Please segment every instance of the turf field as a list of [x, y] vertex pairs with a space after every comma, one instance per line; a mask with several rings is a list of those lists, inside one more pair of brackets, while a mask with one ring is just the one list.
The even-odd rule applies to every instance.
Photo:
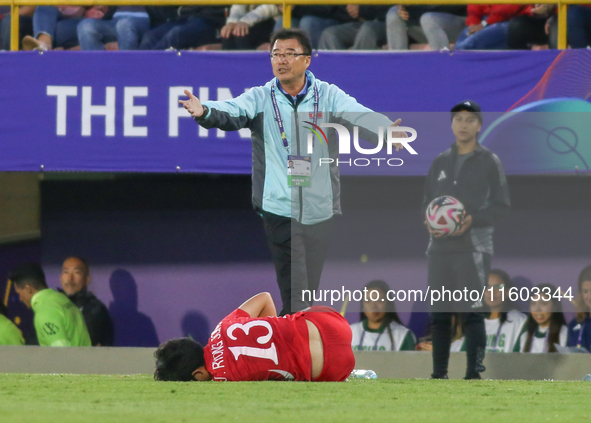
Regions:
[[591, 414], [591, 382], [516, 381], [481, 381], [377, 380], [373, 381], [359, 380], [343, 383], [254, 382], [250, 383], [190, 383], [154, 382], [150, 375], [115, 376], [87, 375], [0, 374], [0, 422], [201, 422], [274, 422], [407, 422], [494, 422], [499, 423], [522, 422], [576, 422], [589, 421]]

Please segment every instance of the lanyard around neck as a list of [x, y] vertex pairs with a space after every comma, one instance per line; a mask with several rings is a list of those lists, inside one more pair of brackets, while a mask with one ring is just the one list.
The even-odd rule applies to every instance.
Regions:
[[[279, 108], [276, 97], [275, 91], [278, 87], [274, 81], [271, 88], [271, 97], [273, 105], [274, 116], [279, 128], [279, 131], [281, 135], [281, 139], [284, 147], [289, 149], [289, 143], [288, 143], [283, 121]], [[313, 89], [314, 101], [314, 105], [313, 124], [316, 125], [318, 117], [318, 109], [319, 97], [318, 90], [315, 83]]]

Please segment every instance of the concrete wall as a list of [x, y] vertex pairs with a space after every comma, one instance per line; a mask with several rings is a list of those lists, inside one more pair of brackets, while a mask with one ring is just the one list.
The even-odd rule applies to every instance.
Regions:
[[[123, 374], [152, 373], [154, 368], [153, 348], [58, 348], [26, 346], [0, 346], [0, 373], [60, 373], [83, 374]], [[512, 379], [535, 380], [551, 379], [558, 380], [581, 380], [586, 374], [591, 373], [591, 354], [514, 354], [487, 354], [484, 363], [488, 370], [482, 375], [490, 379]], [[431, 354], [426, 352], [356, 352], [356, 368], [375, 370], [379, 378], [399, 378], [404, 379], [429, 378], [432, 366]], [[452, 353], [450, 361], [450, 378], [455, 379], [463, 378], [467, 358], [464, 353]]]

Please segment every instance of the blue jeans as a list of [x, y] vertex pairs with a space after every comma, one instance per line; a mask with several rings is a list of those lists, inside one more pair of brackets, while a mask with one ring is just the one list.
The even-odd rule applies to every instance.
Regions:
[[82, 50], [105, 50], [105, 44], [117, 41], [119, 45], [119, 50], [125, 50], [138, 49], [141, 37], [149, 28], [150, 23], [148, 15], [144, 17], [128, 16], [119, 18], [115, 16], [112, 20], [84, 19], [78, 24], [77, 31], [80, 44]]
[[569, 5], [567, 15], [568, 42], [572, 48], [585, 48], [591, 44], [591, 8], [578, 5]]
[[468, 28], [465, 28], [459, 36], [454, 49], [457, 50], [493, 50], [508, 49], [508, 35], [509, 21], [504, 21], [487, 26], [475, 34], [468, 35]]
[[[329, 18], [324, 18], [311, 15], [306, 15], [300, 19], [296, 18], [292, 18], [291, 27], [294, 28], [298, 28], [306, 32], [310, 37], [313, 49], [318, 49], [320, 38], [323, 31], [327, 28], [331, 26], [340, 24], [341, 22], [335, 19]], [[281, 16], [276, 22], [275, 28], [274, 32], [275, 32], [283, 27], [283, 20]]]
[[52, 39], [53, 47], [57, 47], [70, 48], [78, 45], [77, 28], [78, 23], [84, 18], [69, 18], [65, 16], [54, 6], [38, 6], [35, 10], [33, 17], [33, 27], [34, 37], [38, 38], [39, 34], [44, 34], [49, 35]]
[[140, 49], [145, 50], [165, 50], [169, 48], [182, 49], [213, 43], [216, 39], [216, 31], [219, 27], [209, 20], [196, 16], [187, 18], [171, 21], [162, 24], [150, 30], [145, 33], [140, 44]]
[[[10, 50], [11, 15], [7, 13], [0, 22], [0, 49], [5, 50]], [[20, 16], [19, 23], [19, 40], [20, 40], [27, 35], [32, 35], [32, 18], [28, 16]], [[18, 41], [20, 46], [22, 46], [22, 42]]]

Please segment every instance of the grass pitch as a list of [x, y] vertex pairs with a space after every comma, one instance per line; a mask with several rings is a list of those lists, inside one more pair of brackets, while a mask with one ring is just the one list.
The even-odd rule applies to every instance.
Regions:
[[591, 382], [530, 381], [396, 380], [356, 380], [344, 383], [302, 383], [294, 382], [192, 383], [154, 382], [150, 375], [70, 375], [0, 374], [0, 419], [1, 423], [16, 422], [87, 422], [254, 422], [259, 423], [308, 422], [493, 422], [497, 423], [524, 422], [571, 422], [588, 421], [591, 417]]

